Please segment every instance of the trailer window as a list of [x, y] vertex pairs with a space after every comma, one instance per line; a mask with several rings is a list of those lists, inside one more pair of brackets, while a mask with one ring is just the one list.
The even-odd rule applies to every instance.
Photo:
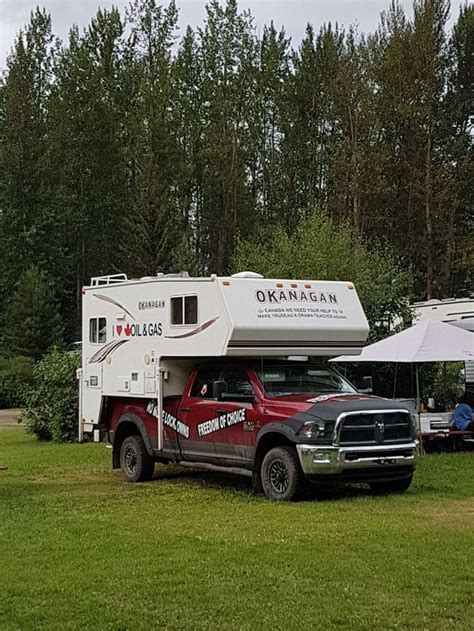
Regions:
[[175, 297], [171, 299], [171, 325], [183, 325], [183, 297]]
[[197, 324], [198, 320], [198, 302], [196, 294], [191, 296], [187, 296], [171, 297], [171, 325], [188, 325]]
[[89, 337], [90, 343], [101, 344], [106, 342], [107, 320], [103, 317], [89, 319]]

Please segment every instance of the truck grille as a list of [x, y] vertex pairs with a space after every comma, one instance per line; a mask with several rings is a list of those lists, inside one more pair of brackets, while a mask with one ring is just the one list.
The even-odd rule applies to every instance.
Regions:
[[343, 418], [339, 436], [339, 444], [379, 444], [410, 440], [411, 438], [411, 423], [409, 413], [401, 411], [395, 411], [393, 412], [369, 413], [352, 414]]

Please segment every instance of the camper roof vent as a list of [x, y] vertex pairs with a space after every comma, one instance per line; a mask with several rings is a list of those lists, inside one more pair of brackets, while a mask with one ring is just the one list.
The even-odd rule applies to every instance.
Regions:
[[245, 278], [256, 279], [260, 279], [264, 278], [264, 276], [258, 273], [250, 271], [241, 271], [243, 272], [236, 273], [231, 276], [233, 278]]
[[122, 273], [118, 274], [110, 275], [105, 276], [91, 277], [91, 286], [109, 285], [117, 283], [126, 282], [128, 279], [126, 274]]

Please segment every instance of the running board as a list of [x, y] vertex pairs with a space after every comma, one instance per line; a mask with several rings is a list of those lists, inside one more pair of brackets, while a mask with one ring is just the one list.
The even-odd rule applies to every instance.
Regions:
[[173, 462], [173, 464], [189, 468], [195, 468], [207, 470], [215, 472], [224, 473], [228, 473], [236, 475], [242, 475], [248, 477], [252, 477], [252, 471], [247, 469], [232, 467], [228, 467], [210, 464], [210, 463], [193, 462], [183, 461], [179, 461], [177, 462]]

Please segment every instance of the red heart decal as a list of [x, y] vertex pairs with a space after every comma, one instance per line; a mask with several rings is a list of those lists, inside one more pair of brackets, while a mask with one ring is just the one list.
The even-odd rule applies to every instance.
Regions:
[[132, 328], [131, 328], [130, 324], [126, 324], [128, 325], [125, 328], [125, 332], [126, 336], [130, 336], [132, 332]]
[[116, 325], [116, 329], [117, 335], [119, 335], [120, 336], [122, 332], [123, 327], [121, 326], [123, 325]]

